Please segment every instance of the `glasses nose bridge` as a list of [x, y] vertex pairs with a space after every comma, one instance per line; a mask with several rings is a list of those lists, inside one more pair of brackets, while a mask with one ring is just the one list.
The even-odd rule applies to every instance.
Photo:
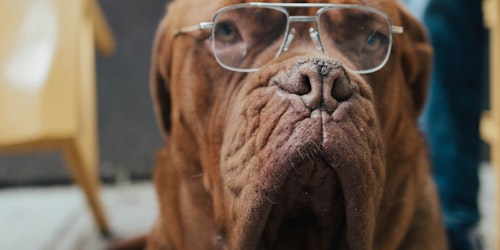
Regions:
[[316, 16], [289, 16], [289, 23], [301, 23], [312, 22], [316, 23]]
[[[290, 28], [292, 23], [314, 23], [317, 30], [317, 17], [315, 16], [308, 16], [303, 15], [299, 16], [289, 16], [288, 20]], [[310, 27], [309, 30], [309, 34], [312, 41], [316, 48], [317, 49], [324, 52], [321, 41], [319, 40], [318, 31], [316, 30], [312, 27]], [[285, 44], [283, 50], [283, 51], [287, 51], [289, 46], [292, 42], [295, 36], [295, 30], [292, 28], [285, 38]]]

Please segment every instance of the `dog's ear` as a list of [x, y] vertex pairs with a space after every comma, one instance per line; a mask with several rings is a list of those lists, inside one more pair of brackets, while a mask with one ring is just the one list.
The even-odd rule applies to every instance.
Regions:
[[420, 115], [426, 100], [432, 65], [432, 49], [428, 39], [426, 31], [423, 25], [404, 8], [400, 4], [400, 9], [402, 25], [404, 29], [404, 38], [402, 54], [402, 65], [406, 80], [409, 85], [413, 99], [416, 115]]
[[171, 120], [170, 116], [171, 110], [170, 81], [170, 75], [171, 51], [168, 47], [172, 42], [172, 38], [167, 34], [173, 34], [168, 31], [169, 15], [167, 14], [161, 21], [156, 33], [153, 44], [151, 68], [150, 73], [150, 88], [157, 120], [162, 133], [165, 137], [170, 131], [171, 127]]

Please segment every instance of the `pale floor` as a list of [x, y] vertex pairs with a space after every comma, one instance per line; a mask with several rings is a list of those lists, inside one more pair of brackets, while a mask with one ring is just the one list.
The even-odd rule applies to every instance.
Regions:
[[[104, 249], [106, 241], [99, 236], [83, 201], [83, 196], [75, 186], [63, 186], [61, 187], [39, 188], [25, 188], [5, 189], [0, 191], [0, 250], [95, 250]], [[152, 225], [157, 213], [155, 196], [151, 182], [124, 184], [116, 186], [105, 186], [102, 191], [102, 197], [113, 232], [116, 237], [134, 236], [146, 233]], [[482, 183], [480, 201], [483, 218], [478, 231], [483, 235], [486, 250], [493, 249], [492, 244], [496, 229], [494, 215], [495, 206], [494, 197], [494, 174], [491, 168], [485, 164], [481, 169]]]
[[[80, 190], [73, 186], [65, 186], [61, 187], [41, 188], [19, 188], [0, 191], [0, 250], [94, 250], [105, 249], [106, 241], [99, 235], [86, 207]], [[102, 188], [102, 198], [114, 237], [127, 237], [145, 234], [151, 226], [157, 213], [155, 195], [151, 183], [136, 183]]]

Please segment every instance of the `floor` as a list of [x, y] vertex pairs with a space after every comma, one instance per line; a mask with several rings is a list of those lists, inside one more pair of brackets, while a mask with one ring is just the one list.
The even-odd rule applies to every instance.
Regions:
[[[106, 241], [99, 236], [83, 201], [83, 196], [75, 186], [59, 186], [61, 187], [37, 188], [20, 188], [0, 190], [0, 250], [94, 250], [105, 249]], [[114, 186], [105, 186], [102, 191], [102, 197], [111, 225], [114, 237], [125, 237], [134, 236], [146, 233], [152, 225], [157, 213], [155, 196], [151, 182], [146, 182], [140, 183], [124, 183]], [[493, 249], [492, 244], [496, 232], [494, 214], [495, 207], [494, 196], [495, 185], [493, 169], [484, 163], [481, 169], [482, 183], [480, 201], [483, 217], [478, 232], [483, 236], [485, 249], [488, 250]]]
[[[74, 186], [62, 186], [46, 188], [23, 188], [9, 189], [0, 191], [0, 246], [0, 250], [94, 250], [105, 249], [107, 241], [98, 234], [89, 212], [86, 208], [81, 191]], [[131, 237], [146, 233], [151, 226], [156, 216], [156, 202], [152, 184], [146, 181], [145, 183], [124, 184], [104, 187], [102, 191], [102, 197], [111, 227], [115, 238]]]
[[498, 180], [498, 175], [497, 170], [493, 168], [488, 164], [482, 164], [480, 170], [480, 178], [481, 182], [479, 199], [479, 203], [482, 219], [480, 222], [478, 229], [478, 233], [482, 236], [484, 250], [490, 250], [499, 249], [500, 247], [494, 245], [499, 243], [500, 229], [496, 223], [499, 220], [495, 217], [499, 214], [500, 208], [500, 201], [496, 200], [499, 196], [497, 193], [498, 188], [496, 180]]

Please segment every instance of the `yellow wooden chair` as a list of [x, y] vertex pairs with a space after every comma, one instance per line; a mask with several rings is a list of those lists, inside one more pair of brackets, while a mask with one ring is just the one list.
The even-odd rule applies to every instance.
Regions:
[[[490, 30], [490, 55], [490, 110], [485, 113], [481, 120], [481, 136], [490, 146], [491, 161], [496, 173], [496, 186], [500, 188], [500, 103], [500, 0], [483, 0], [483, 10], [486, 27]], [[493, 246], [493, 249], [500, 249], [500, 235], [499, 231], [500, 223], [500, 189], [497, 187], [496, 194], [496, 205], [497, 203], [496, 224], [495, 241], [496, 246]]]
[[66, 158], [71, 173], [77, 184], [82, 188], [97, 224], [103, 234], [109, 234], [109, 228], [99, 195], [98, 159], [96, 119], [95, 63], [94, 53], [96, 45], [103, 53], [112, 53], [114, 49], [114, 42], [101, 10], [95, 0], [0, 0], [0, 153], [20, 153], [35, 150], [46, 150], [53, 149], [60, 150]]

